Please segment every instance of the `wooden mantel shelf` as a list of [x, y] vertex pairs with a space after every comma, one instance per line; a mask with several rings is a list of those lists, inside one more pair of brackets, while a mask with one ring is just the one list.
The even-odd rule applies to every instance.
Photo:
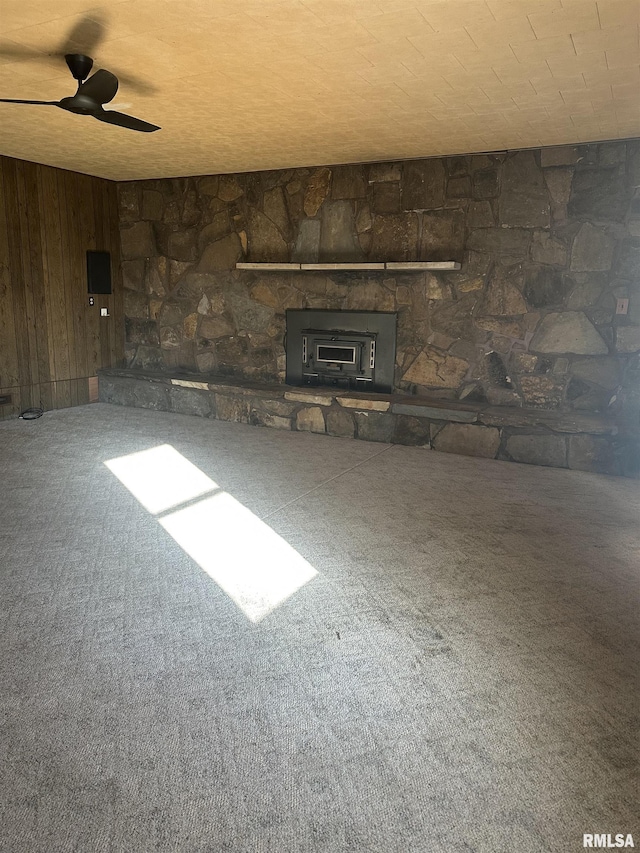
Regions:
[[348, 270], [355, 271], [359, 270], [372, 271], [376, 270], [415, 271], [437, 270], [444, 271], [461, 269], [461, 264], [454, 261], [442, 261], [440, 262], [374, 262], [352, 263], [273, 263], [265, 262], [261, 263], [241, 262], [236, 263], [236, 269], [247, 270], [280, 271], [339, 271]]

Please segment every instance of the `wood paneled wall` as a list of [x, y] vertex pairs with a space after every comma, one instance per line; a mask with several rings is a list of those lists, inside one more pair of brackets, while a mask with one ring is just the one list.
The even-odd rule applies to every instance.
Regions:
[[[101, 367], [117, 366], [122, 361], [124, 334], [116, 184], [105, 180], [16, 159], [0, 157], [0, 394], [11, 394], [11, 404], [0, 406], [0, 419], [14, 416], [27, 407], [62, 408], [90, 402], [90, 380]], [[95, 297], [95, 306], [89, 306], [86, 271], [86, 250], [102, 250], [111, 252], [113, 295]], [[99, 316], [102, 307], [107, 307], [110, 317]]]

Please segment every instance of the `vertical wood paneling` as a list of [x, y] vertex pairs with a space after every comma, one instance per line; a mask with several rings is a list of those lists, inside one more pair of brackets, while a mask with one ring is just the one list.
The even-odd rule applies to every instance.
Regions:
[[[98, 229], [97, 238], [103, 244], [108, 237], [108, 224], [104, 220], [103, 193], [93, 193], [94, 215], [94, 220]], [[101, 329], [100, 340], [100, 362], [108, 361], [110, 354], [110, 332], [112, 317], [105, 318], [100, 318]], [[112, 315], [112, 296], [104, 296], [100, 298], [100, 306], [107, 308], [109, 315]]]
[[[87, 299], [73, 299], [68, 315], [69, 328], [74, 340], [74, 351], [76, 362], [76, 376], [90, 376], [91, 372], [88, 367], [86, 326], [89, 307]], [[67, 186], [67, 202], [64, 208], [66, 216], [66, 227], [69, 237], [70, 256], [77, 257], [82, 256], [84, 243], [80, 225], [80, 218], [77, 200], [79, 199], [83, 189], [79, 174], [70, 174]], [[81, 289], [84, 278], [83, 270], [74, 270], [77, 280], [76, 287]], [[71, 196], [73, 203], [69, 204], [69, 186], [71, 190]]]
[[[20, 230], [19, 225], [18, 192], [16, 177], [16, 161], [8, 161], [4, 179], [7, 238], [8, 242], [7, 261], [9, 272], [9, 285], [7, 298], [12, 300], [16, 342], [16, 356], [18, 371], [18, 385], [29, 387], [37, 380], [32, 377], [25, 293], [25, 285], [23, 273]], [[0, 378], [0, 383], [4, 384], [4, 380]]]
[[73, 178], [62, 172], [57, 172], [58, 208], [60, 231], [62, 290], [65, 309], [63, 318], [67, 337], [67, 349], [69, 360], [67, 376], [70, 378], [78, 375], [73, 318], [74, 294], [76, 290], [74, 279], [74, 267], [71, 246], [70, 233], [72, 225], [69, 215], [69, 205], [74, 205], [75, 201], [72, 183]]
[[51, 310], [51, 320], [54, 334], [55, 368], [54, 375], [57, 380], [68, 379], [70, 372], [70, 357], [66, 318], [66, 303], [62, 248], [61, 243], [61, 214], [60, 207], [64, 200], [60, 201], [57, 170], [43, 170], [43, 191], [45, 195], [45, 231], [43, 236], [46, 241], [49, 264], [49, 285], [52, 297]]
[[[55, 376], [55, 358], [56, 344], [52, 321], [53, 303], [52, 288], [50, 284], [48, 249], [44, 224], [46, 220], [47, 209], [45, 194], [42, 190], [47, 176], [42, 174], [42, 167], [36, 166], [36, 183], [38, 187], [39, 215], [41, 225], [40, 232], [40, 246], [43, 269], [44, 293], [44, 304], [47, 317], [47, 348], [50, 371], [51, 376]], [[53, 408], [53, 396], [54, 390], [53, 385], [49, 384], [43, 389], [42, 406], [48, 409]]]
[[9, 241], [7, 217], [4, 201], [6, 195], [5, 188], [5, 177], [2, 169], [0, 169], [0, 258], [5, 260], [0, 264], [0, 343], [0, 385], [15, 386], [19, 385], [18, 355], [10, 272], [8, 260], [9, 256]]
[[26, 327], [28, 339], [28, 349], [30, 362], [31, 384], [39, 384], [42, 380], [39, 368], [35, 313], [34, 286], [31, 267], [31, 259], [27, 205], [24, 163], [18, 161], [16, 165], [16, 183], [19, 239], [21, 248], [20, 255], [22, 270], [21, 281], [23, 282], [24, 302], [26, 313]]
[[[116, 350], [116, 327], [114, 322], [115, 312], [115, 304], [114, 293], [110, 294], [108, 306], [110, 317], [108, 321], [108, 340], [106, 335], [105, 338], [108, 342], [108, 350], [102, 357], [110, 359]], [[103, 242], [108, 243], [111, 239], [111, 229], [110, 214], [111, 208], [107, 194], [101, 194], [101, 203], [102, 207], [101, 218], [103, 225]]]
[[39, 203], [30, 203], [30, 199], [39, 199], [36, 168], [23, 169], [24, 187], [24, 220], [29, 250], [29, 263], [26, 269], [25, 279], [31, 282], [31, 299], [27, 302], [32, 312], [32, 319], [35, 338], [37, 370], [40, 384], [50, 382], [52, 378], [49, 359], [48, 340], [48, 314], [40, 310], [40, 306], [46, 301], [43, 274], [42, 246], [40, 237], [41, 233], [40, 208]]
[[112, 254], [112, 261], [111, 270], [113, 285], [112, 307], [113, 317], [111, 322], [112, 330], [112, 345], [111, 360], [113, 364], [123, 364], [125, 359], [124, 348], [125, 335], [124, 330], [124, 290], [122, 282], [122, 273], [119, 258], [120, 236], [117, 185], [113, 183], [108, 185], [105, 196], [108, 200], [108, 206], [106, 215], [109, 225], [109, 245], [118, 247], [118, 255]]
[[[81, 187], [78, 199], [79, 212], [84, 235], [85, 242], [96, 245], [101, 238], [95, 219], [95, 212], [93, 204], [93, 186], [91, 180], [86, 176], [81, 176]], [[100, 348], [101, 329], [106, 327], [101, 322], [99, 310], [102, 305], [101, 296], [96, 296], [96, 310], [89, 313], [86, 319], [87, 368], [90, 375], [95, 373], [101, 363]]]
[[[123, 300], [119, 269], [119, 241], [116, 184], [104, 180], [0, 156], [0, 394], [11, 394], [12, 404], [0, 407], [0, 418], [14, 416], [28, 406], [43, 405], [45, 409], [84, 404], [90, 400], [89, 380], [100, 367], [117, 366], [123, 357]], [[86, 250], [110, 251], [114, 295], [96, 298], [94, 307], [90, 307], [86, 279]], [[110, 317], [100, 318], [100, 307], [108, 307]]]

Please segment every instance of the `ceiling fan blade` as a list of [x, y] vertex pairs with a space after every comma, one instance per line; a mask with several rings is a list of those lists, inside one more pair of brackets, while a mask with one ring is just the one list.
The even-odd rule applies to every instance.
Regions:
[[140, 77], [121, 71], [118, 67], [114, 68], [110, 61], [108, 64], [116, 75], [121, 86], [142, 95], [150, 95], [158, 92], [158, 87], [152, 83]]
[[83, 83], [79, 87], [77, 94], [87, 97], [99, 104], [103, 104], [107, 103], [113, 99], [118, 89], [118, 80], [116, 76], [107, 70], [100, 69]]
[[0, 99], [0, 102], [9, 103], [29, 104], [42, 105], [51, 105], [60, 106], [60, 102], [56, 101], [28, 100], [15, 99]]
[[52, 46], [49, 50], [45, 48], [40, 50], [13, 42], [9, 39], [0, 41], [0, 57], [5, 57], [10, 60], [27, 60], [54, 61], [70, 53], [80, 53], [91, 56], [104, 40], [107, 30], [107, 21], [102, 11], [96, 12], [79, 19], [71, 28], [62, 41], [57, 47]]
[[161, 129], [160, 127], [120, 112], [111, 110], [107, 111], [101, 110], [100, 112], [92, 113], [93, 117], [101, 121], [137, 131], [146, 132], [152, 132]]
[[75, 23], [69, 31], [56, 53], [63, 56], [70, 53], [81, 53], [91, 56], [100, 43], [104, 40], [106, 33], [106, 20], [100, 11], [90, 16], [86, 15]]

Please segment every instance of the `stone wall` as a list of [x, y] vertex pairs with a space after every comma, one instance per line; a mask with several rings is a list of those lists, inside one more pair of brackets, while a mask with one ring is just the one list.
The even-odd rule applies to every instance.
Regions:
[[[616, 413], [624, 431], [637, 433], [640, 391], [640, 141], [631, 141], [491, 155], [125, 183], [119, 185], [128, 366], [166, 371], [185, 370], [263, 382], [284, 381], [283, 340], [287, 307], [398, 311], [397, 389], [430, 398], [484, 402], [501, 406]], [[239, 260], [264, 261], [457, 260], [463, 265], [459, 272], [415, 273], [271, 273], [234, 270]], [[628, 314], [616, 315], [616, 302], [629, 298]]]

